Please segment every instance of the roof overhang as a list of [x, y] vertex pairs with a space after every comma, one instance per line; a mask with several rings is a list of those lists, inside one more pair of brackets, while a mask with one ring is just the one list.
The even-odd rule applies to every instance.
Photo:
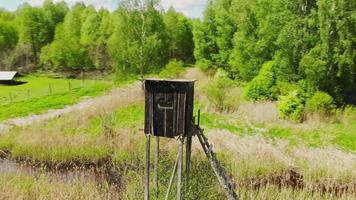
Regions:
[[18, 74], [18, 72], [14, 71], [0, 71], [0, 81], [10, 81], [14, 79]]

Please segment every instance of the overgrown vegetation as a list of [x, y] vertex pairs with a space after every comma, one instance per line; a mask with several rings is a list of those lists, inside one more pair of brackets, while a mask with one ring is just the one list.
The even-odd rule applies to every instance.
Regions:
[[164, 69], [160, 72], [159, 76], [163, 78], [177, 78], [181, 77], [184, 73], [185, 72], [184, 63], [181, 61], [173, 60], [169, 62]]
[[[297, 196], [310, 197], [318, 199], [329, 198], [336, 198], [335, 194], [329, 193], [322, 195], [314, 189], [322, 190], [323, 184], [327, 184], [331, 176], [335, 184], [353, 184], [352, 180], [356, 175], [354, 171], [354, 163], [351, 159], [349, 165], [345, 164], [351, 155], [335, 149], [341, 148], [349, 152], [354, 151], [356, 146], [353, 130], [355, 124], [351, 122], [355, 116], [355, 110], [350, 108], [339, 118], [345, 121], [318, 128], [313, 128], [309, 130], [294, 128], [284, 128], [277, 124], [273, 128], [265, 124], [247, 123], [233, 114], [202, 112], [201, 123], [208, 135], [209, 139], [214, 145], [214, 150], [221, 153], [217, 155], [233, 176], [238, 186], [238, 191], [242, 197], [259, 196], [275, 196], [281, 198], [292, 194]], [[144, 134], [139, 129], [143, 125], [144, 107], [141, 103], [120, 108], [114, 112], [107, 112], [101, 109], [88, 111], [80, 114], [72, 114], [65, 116], [66, 120], [58, 118], [45, 123], [28, 127], [15, 129], [12, 133], [0, 137], [0, 149], [4, 152], [8, 152], [7, 157], [35, 165], [46, 166], [49, 170], [53, 168], [59, 170], [77, 167], [94, 166], [105, 169], [109, 168], [110, 173], [119, 174], [123, 180], [119, 194], [130, 199], [140, 198], [143, 194], [142, 178], [144, 162]], [[211, 199], [220, 199], [224, 196], [205, 157], [199, 152], [194, 152], [192, 174], [190, 185], [191, 190], [186, 195], [186, 199], [195, 199], [202, 195]], [[163, 198], [178, 147], [175, 141], [161, 139], [160, 184], [159, 195]], [[304, 188], [297, 189], [289, 183], [287, 179], [282, 179], [280, 183], [273, 181], [280, 176], [285, 177], [291, 167], [296, 167], [298, 173], [303, 174]], [[98, 187], [94, 196], [101, 194], [113, 195], [112, 191], [102, 190]], [[333, 159], [334, 165], [325, 165], [332, 154], [337, 153], [338, 157]], [[28, 190], [36, 192], [34, 188], [39, 186], [39, 182], [33, 182]], [[276, 193], [273, 187], [280, 187], [284, 194]], [[203, 104], [196, 104], [196, 109], [203, 109]], [[193, 192], [196, 187], [200, 188], [199, 193]], [[171, 197], [175, 195], [175, 187], [173, 187]], [[345, 196], [354, 194], [351, 189]], [[314, 165], [317, 157], [320, 165]], [[76, 189], [86, 189], [85, 185]], [[254, 190], [250, 187], [259, 187]], [[269, 181], [265, 186], [265, 180]]]
[[278, 102], [278, 106], [280, 114], [280, 117], [284, 119], [290, 119], [296, 121], [301, 121], [303, 116], [304, 104], [303, 100], [298, 92], [299, 91], [291, 91], [288, 95], [280, 97], [280, 99]]
[[[356, 35], [355, 28], [354, 11], [355, 3], [351, 0], [323, 0], [311, 1], [275, 0], [215, 0], [209, 1], [202, 20], [196, 20], [193, 31], [195, 47], [194, 54], [197, 62], [211, 68], [222, 68], [229, 72], [229, 76], [235, 80], [251, 82], [246, 94], [253, 100], [276, 99], [275, 93], [276, 83], [281, 82], [297, 83], [302, 80], [306, 82], [307, 91], [323, 91], [332, 96], [338, 105], [353, 102], [355, 96], [356, 70], [354, 45]], [[273, 64], [273, 71], [269, 66]]]
[[276, 86], [276, 79], [274, 69], [274, 63], [273, 62], [269, 62], [265, 64], [264, 64], [261, 69], [258, 75], [247, 85], [246, 90], [246, 94], [247, 98], [254, 101], [261, 100], [275, 100], [278, 93]]
[[226, 76], [226, 74], [223, 70], [219, 70], [216, 74], [214, 78], [205, 86], [204, 90], [207, 97], [215, 108], [220, 112], [224, 111], [229, 112], [236, 110], [238, 108], [239, 100], [237, 96], [234, 96], [233, 90], [236, 88], [236, 84], [230, 79]]

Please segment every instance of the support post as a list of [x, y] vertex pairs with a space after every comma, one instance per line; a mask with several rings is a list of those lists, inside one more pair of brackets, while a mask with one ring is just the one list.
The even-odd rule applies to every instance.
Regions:
[[156, 143], [155, 156], [155, 162], [154, 175], [154, 179], [155, 193], [157, 199], [159, 194], [158, 175], [158, 171], [159, 165], [158, 167], [159, 159], [159, 138], [157, 135], [156, 139]]
[[150, 134], [147, 134], [146, 137], [146, 162], [145, 179], [145, 198], [143, 199], [148, 200], [149, 200], [149, 181], [150, 165]]
[[187, 136], [186, 147], [186, 157], [185, 180], [185, 186], [187, 192], [189, 185], [189, 177], [191, 166], [191, 157], [192, 141], [192, 136]]
[[177, 169], [178, 162], [179, 158], [179, 152], [178, 152], [176, 160], [174, 166], [172, 174], [170, 178], [170, 179], [168, 187], [165, 198], [165, 200], [168, 200], [170, 192], [174, 179]]
[[177, 200], [182, 200], [183, 198], [182, 184], [183, 172], [183, 153], [184, 139], [182, 138], [180, 138], [179, 152], [177, 153], [179, 154], [178, 165], [177, 183]]

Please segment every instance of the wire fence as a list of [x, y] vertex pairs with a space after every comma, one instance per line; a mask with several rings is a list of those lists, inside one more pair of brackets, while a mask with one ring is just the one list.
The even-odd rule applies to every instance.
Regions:
[[[39, 87], [34, 88], [36, 89], [15, 89], [11, 91], [3, 92], [0, 91], [0, 105], [5, 105], [16, 102], [27, 101], [53, 95], [58, 95], [65, 94], [78, 91], [78, 90], [85, 89], [90, 89], [96, 83], [92, 81], [87, 81], [82, 80], [82, 81], [69, 81], [66, 83], [58, 84], [47, 83], [43, 84], [43, 86]], [[8, 86], [11, 87], [13, 86]]]

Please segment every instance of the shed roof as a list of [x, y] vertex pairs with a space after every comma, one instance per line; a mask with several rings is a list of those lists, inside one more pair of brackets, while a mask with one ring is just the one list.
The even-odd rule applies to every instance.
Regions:
[[14, 79], [14, 78], [17, 74], [17, 72], [15, 71], [0, 71], [0, 81], [10, 81]]
[[162, 82], [194, 82], [197, 80], [193, 79], [169, 79], [153, 78], [147, 78], [143, 80], [147, 81]]

